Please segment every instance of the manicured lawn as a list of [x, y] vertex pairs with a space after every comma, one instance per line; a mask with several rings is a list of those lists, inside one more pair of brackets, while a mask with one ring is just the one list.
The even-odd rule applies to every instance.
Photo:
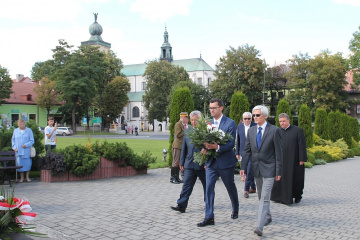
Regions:
[[100, 142], [107, 140], [109, 143], [116, 142], [126, 142], [126, 144], [138, 154], [141, 155], [143, 151], [148, 150], [152, 153], [152, 156], [157, 158], [157, 162], [150, 164], [149, 168], [151, 169], [156, 168], [167, 167], [167, 163], [163, 161], [163, 157], [162, 150], [168, 148], [168, 140], [158, 140], [126, 139], [96, 139], [84, 137], [84, 138], [59, 137], [57, 140], [57, 148], [62, 149], [70, 145], [79, 144], [83, 145], [87, 143], [88, 139], [93, 143], [98, 140]]

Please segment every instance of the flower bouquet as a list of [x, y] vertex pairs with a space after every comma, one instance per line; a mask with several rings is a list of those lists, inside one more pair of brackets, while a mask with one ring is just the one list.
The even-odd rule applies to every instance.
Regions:
[[23, 198], [19, 199], [14, 197], [14, 188], [12, 193], [4, 191], [3, 187], [0, 194], [0, 239], [10, 239], [10, 234], [15, 233], [27, 234], [38, 235], [43, 235], [45, 234], [37, 233], [33, 232], [34, 227], [25, 227], [28, 221], [32, 220], [36, 217], [36, 213], [31, 212], [32, 209], [27, 199]]
[[[188, 135], [191, 139], [191, 143], [194, 144], [194, 148], [205, 148], [204, 144], [205, 142], [210, 143], [216, 143], [219, 145], [226, 144], [229, 140], [233, 138], [231, 134], [226, 133], [217, 127], [212, 125], [209, 121], [203, 118], [201, 118], [196, 121], [198, 121], [197, 126], [189, 129]], [[216, 158], [218, 154], [215, 149], [206, 149], [208, 153], [204, 154], [201, 152], [194, 152], [194, 161], [201, 165], [207, 162], [208, 158], [212, 156]]]

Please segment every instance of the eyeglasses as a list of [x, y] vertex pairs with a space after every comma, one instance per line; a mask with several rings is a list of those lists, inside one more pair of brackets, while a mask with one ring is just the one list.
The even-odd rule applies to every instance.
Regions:
[[251, 120], [251, 118], [242, 118], [245, 120]]
[[209, 110], [214, 110], [218, 108], [221, 108], [219, 107], [210, 107]]
[[252, 116], [256, 117], [260, 117], [262, 115], [260, 114], [255, 114]]

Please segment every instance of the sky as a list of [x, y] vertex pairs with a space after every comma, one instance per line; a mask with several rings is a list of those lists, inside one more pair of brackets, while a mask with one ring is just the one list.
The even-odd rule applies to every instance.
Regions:
[[237, 48], [246, 44], [255, 47], [269, 66], [273, 66], [284, 63], [294, 55], [307, 52], [312, 58], [327, 48], [333, 53], [341, 52], [345, 58], [350, 54], [348, 48], [354, 32], [359, 31], [360, 21], [360, 0], [192, 0], [10, 0], [0, 0], [0, 65], [8, 70], [12, 79], [19, 73], [31, 78], [31, 69], [35, 63], [52, 59], [52, 51], [58, 44], [58, 39], [63, 39], [76, 48], [90, 38], [89, 27], [94, 21], [94, 13], [98, 13], [97, 22], [103, 27], [102, 39], [111, 44], [111, 49], [125, 65], [142, 63], [160, 58], [160, 48], [164, 40], [164, 31], [166, 25], [174, 60], [202, 57], [213, 68], [230, 47]]

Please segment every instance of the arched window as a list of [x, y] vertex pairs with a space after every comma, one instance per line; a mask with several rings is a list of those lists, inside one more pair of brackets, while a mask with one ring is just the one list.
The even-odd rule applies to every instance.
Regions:
[[140, 116], [139, 113], [139, 109], [136, 105], [134, 108], [133, 106], [132, 113], [132, 117], [135, 118]]

